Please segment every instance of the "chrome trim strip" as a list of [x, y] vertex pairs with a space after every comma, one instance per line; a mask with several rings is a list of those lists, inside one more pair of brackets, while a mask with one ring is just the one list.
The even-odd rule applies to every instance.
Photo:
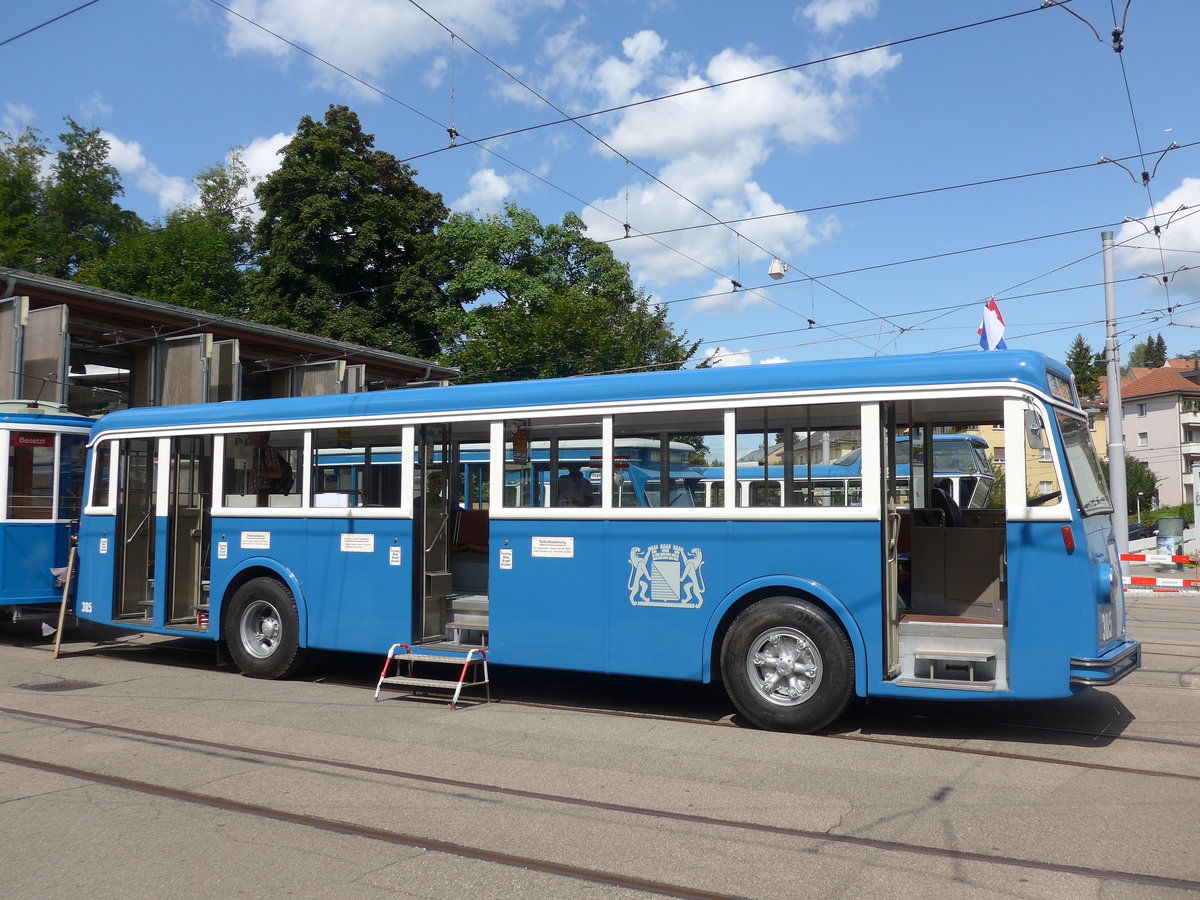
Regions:
[[1071, 665], [1075, 668], [1107, 670], [1103, 672], [1097, 671], [1095, 677], [1089, 675], [1070, 675], [1070, 684], [1101, 686], [1113, 684], [1141, 666], [1140, 643], [1135, 643], [1110, 660], [1088, 659], [1071, 659]]
[[1113, 658], [1073, 658], [1069, 661], [1072, 667], [1085, 668], [1109, 668], [1122, 661], [1127, 657], [1139, 652], [1141, 643], [1133, 642], [1123, 652]]

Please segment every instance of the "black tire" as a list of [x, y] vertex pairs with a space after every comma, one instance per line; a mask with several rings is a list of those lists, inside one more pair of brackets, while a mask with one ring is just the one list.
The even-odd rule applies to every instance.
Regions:
[[251, 677], [269, 679], [284, 678], [296, 672], [304, 662], [304, 652], [299, 645], [299, 618], [295, 601], [290, 591], [278, 580], [268, 577], [259, 577], [246, 582], [233, 595], [224, 619], [224, 635], [230, 655], [242, 674]]
[[754, 725], [763, 729], [808, 733], [826, 726], [844, 712], [851, 699], [854, 680], [853, 649], [841, 628], [825, 611], [809, 601], [793, 597], [771, 597], [755, 603], [737, 616], [726, 634], [721, 653], [721, 668], [726, 692], [738, 710]]

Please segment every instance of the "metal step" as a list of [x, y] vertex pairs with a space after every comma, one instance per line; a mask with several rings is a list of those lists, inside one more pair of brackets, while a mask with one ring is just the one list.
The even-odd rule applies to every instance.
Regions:
[[892, 683], [900, 686], [911, 687], [944, 689], [980, 692], [993, 692], [997, 689], [994, 681], [971, 681], [951, 679], [936, 679], [917, 677], [903, 677], [895, 679]]
[[[389, 676], [381, 679], [379, 684], [439, 688], [450, 688], [460, 686], [459, 682], [438, 679], [422, 678], [410, 676]], [[461, 687], [469, 687], [482, 686], [488, 682], [482, 681], [461, 682]]]
[[489, 599], [487, 594], [452, 594], [447, 597], [451, 611], [487, 614], [489, 607]]
[[[487, 699], [490, 703], [490, 680], [488, 672], [486, 652], [478, 648], [472, 648], [463, 653], [448, 653], [441, 655], [414, 653], [407, 644], [394, 644], [389, 650], [374, 696], [378, 701], [381, 688], [385, 685], [401, 687], [453, 690], [449, 708], [455, 708], [464, 687], [486, 686], [487, 690]], [[448, 678], [438, 679], [415, 675], [413, 671], [414, 664], [454, 666], [457, 680]], [[400, 674], [401, 662], [407, 663], [408, 674]], [[394, 661], [396, 675], [387, 674]], [[467, 680], [469, 671], [473, 676], [473, 680]], [[482, 666], [482, 677], [476, 674]], [[471, 626], [478, 630], [480, 626]], [[397, 652], [401, 647], [404, 652]]]

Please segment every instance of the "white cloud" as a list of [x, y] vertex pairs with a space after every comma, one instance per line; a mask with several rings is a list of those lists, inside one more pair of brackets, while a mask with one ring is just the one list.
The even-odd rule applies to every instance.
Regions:
[[422, 82], [430, 89], [437, 89], [444, 83], [450, 70], [450, 59], [445, 56], [439, 56], [430, 61], [426, 67], [421, 77]]
[[0, 129], [14, 136], [25, 128], [31, 126], [36, 117], [31, 107], [6, 101], [4, 114], [0, 121]]
[[774, 356], [772, 357], [765, 358], [759, 361], [759, 365], [771, 365], [791, 362], [787, 357]]
[[104, 118], [108, 116], [112, 113], [112, 106], [107, 102], [99, 91], [94, 91], [91, 97], [81, 103], [81, 109], [83, 114], [83, 118], [87, 120], [96, 120]]
[[752, 364], [751, 351], [746, 349], [735, 351], [725, 347], [719, 346], [706, 349], [703, 357], [714, 367], [744, 366]]
[[[595, 90], [605, 94], [605, 102], [632, 102], [651, 95], [694, 91], [683, 96], [624, 110], [604, 137], [617, 151], [649, 168], [648, 160], [663, 161], [656, 175], [676, 192], [644, 178], [598, 200], [583, 215], [591, 236], [601, 241], [622, 237], [626, 221], [636, 233], [693, 227], [654, 239], [637, 238], [612, 244], [615, 253], [631, 264], [636, 278], [655, 287], [683, 278], [707, 277], [711, 270], [726, 272], [738, 261], [764, 267], [770, 255], [799, 255], [832, 232], [831, 224], [802, 215], [793, 215], [762, 186], [757, 174], [777, 150], [802, 151], [815, 143], [839, 142], [851, 129], [852, 85], [877, 79], [897, 64], [900, 57], [883, 53], [841, 68], [828, 67], [822, 72], [787, 72], [704, 90], [704, 86], [743, 78], [782, 67], [778, 59], [727, 49], [713, 56], [702, 72], [673, 72], [679, 61], [662, 53], [663, 44], [644, 31], [626, 43], [624, 70], [608, 59], [598, 70]], [[733, 311], [746, 305], [722, 300], [701, 302], [697, 309]], [[751, 219], [732, 226], [749, 240], [739, 240], [730, 229], [712, 225], [714, 216], [722, 222]], [[624, 96], [616, 96], [619, 87], [637, 81]], [[628, 74], [624, 83], [614, 73]]]
[[[277, 133], [270, 136], [256, 138], [240, 149], [241, 160], [246, 167], [250, 184], [238, 197], [243, 204], [255, 204], [254, 187], [279, 167], [282, 161], [279, 151], [292, 140], [294, 134]], [[251, 215], [255, 218], [261, 217], [261, 209], [254, 205], [250, 207]]]
[[832, 64], [836, 84], [845, 85], [857, 78], [875, 78], [890, 71], [898, 66], [902, 58], [900, 54], [881, 49], [877, 49], [837, 58]]
[[[447, 31], [413, 4], [385, 0], [236, 0], [230, 7], [243, 16], [340, 67], [368, 79], [378, 78], [390, 65], [425, 52], [447, 52], [452, 41]], [[515, 3], [502, 0], [431, 0], [423, 5], [452, 31], [474, 44], [511, 44], [518, 39], [518, 21], [535, 10], [558, 6], [559, 0], [521, 0]], [[264, 53], [288, 62], [297, 52], [278, 38], [236, 16], [226, 15], [226, 45], [233, 53]], [[313, 60], [319, 79], [326, 83], [344, 82], [344, 77]]]
[[814, 0], [798, 12], [811, 21], [818, 32], [825, 33], [848, 24], [856, 18], [871, 18], [878, 12], [879, 0]]
[[519, 176], [501, 176], [494, 169], [485, 168], [475, 172], [470, 178], [468, 192], [450, 204], [451, 209], [458, 211], [476, 211], [486, 214], [500, 211], [503, 207], [505, 200], [517, 189], [523, 185], [524, 179]]
[[609, 102], [620, 103], [624, 98], [629, 97], [648, 75], [652, 64], [665, 50], [666, 43], [656, 32], [643, 30], [621, 42], [625, 59], [610, 57], [604, 60], [596, 70], [596, 77], [600, 91]]
[[109, 144], [108, 161], [119, 170], [123, 178], [133, 178], [138, 188], [157, 197], [160, 209], [165, 212], [175, 208], [191, 198], [195, 191], [187, 179], [165, 174], [153, 163], [148, 161], [137, 142], [127, 142], [108, 132], [102, 130], [101, 135]]
[[[1117, 234], [1116, 264], [1121, 270], [1158, 276], [1159, 286], [1163, 276], [1168, 277], [1172, 296], [1185, 295], [1200, 299], [1200, 265], [1197, 261], [1200, 250], [1200, 178], [1184, 178], [1178, 187], [1157, 204], [1147, 215], [1155, 214], [1156, 218], [1126, 223]], [[1162, 231], [1160, 256], [1159, 240], [1151, 232], [1156, 223]], [[1151, 279], [1145, 279], [1147, 287], [1155, 285]]]
[[241, 157], [253, 182], [258, 182], [279, 168], [282, 158], [279, 151], [294, 138], [294, 133], [277, 133], [271, 136], [255, 138], [241, 149]]

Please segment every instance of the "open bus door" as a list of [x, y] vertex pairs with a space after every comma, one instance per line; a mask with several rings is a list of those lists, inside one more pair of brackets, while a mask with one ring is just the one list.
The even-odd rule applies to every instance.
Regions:
[[454, 463], [455, 451], [448, 426], [423, 426], [418, 433], [418, 450], [414, 473], [415, 482], [414, 537], [416, 544], [414, 556], [419, 562], [415, 574], [414, 595], [418, 600], [414, 607], [417, 618], [413, 628], [419, 642], [438, 640], [445, 636], [447, 599], [452, 589], [452, 578], [449, 568], [449, 557]]
[[[207, 597], [212, 489], [211, 485], [212, 437], [203, 436], [168, 439], [132, 438], [120, 442], [117, 490], [117, 558], [114, 589], [114, 620], [141, 620], [162, 627], [207, 629]], [[166, 506], [160, 509], [159, 494], [160, 468], [166, 466]]]
[[152, 438], [130, 438], [120, 443], [117, 479], [117, 548], [114, 619], [143, 619], [152, 624], [156, 567], [156, 504], [157, 440]]
[[896, 433], [897, 429], [895, 403], [886, 403], [880, 407], [880, 422], [881, 495], [883, 506], [883, 543], [883, 575], [884, 643], [885, 655], [884, 666], [885, 678], [895, 678], [900, 672], [899, 646], [900, 594], [900, 553], [907, 550], [901, 543], [901, 517], [898, 509]]
[[173, 438], [170, 443], [171, 457], [168, 502], [168, 540], [170, 548], [170, 571], [166, 573], [168, 594], [165, 624], [170, 626], [206, 624], [208, 618], [209, 552], [211, 538], [212, 462], [212, 436], [189, 436]]

